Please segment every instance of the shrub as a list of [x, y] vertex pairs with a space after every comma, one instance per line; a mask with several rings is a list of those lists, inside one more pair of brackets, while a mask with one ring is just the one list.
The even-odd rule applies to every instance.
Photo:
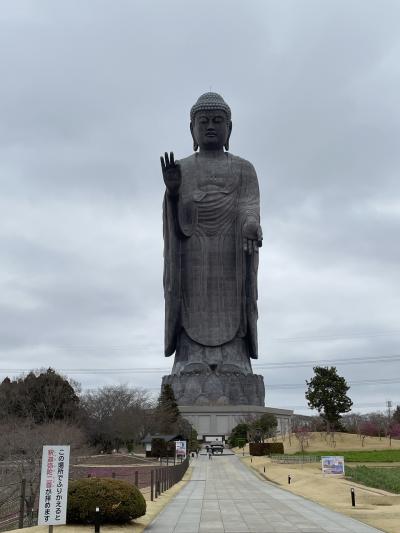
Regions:
[[274, 443], [274, 442], [270, 443], [269, 442], [265, 443], [250, 443], [249, 446], [250, 455], [256, 456], [260, 456], [274, 454], [284, 454], [284, 448], [283, 443], [279, 442]]
[[250, 455], [255, 456], [261, 456], [266, 455], [268, 454], [267, 449], [267, 444], [269, 443], [257, 443], [251, 442], [249, 445], [249, 451]]
[[273, 442], [269, 443], [266, 444], [269, 444], [269, 454], [284, 454], [284, 446], [282, 442]]
[[80, 523], [93, 524], [95, 517], [95, 510], [98, 506], [100, 510], [100, 519], [102, 523], [124, 523], [141, 516], [146, 513], [146, 502], [143, 496], [137, 487], [125, 481], [112, 479], [96, 478], [87, 478], [70, 482], [69, 486], [67, 510], [67, 523]]

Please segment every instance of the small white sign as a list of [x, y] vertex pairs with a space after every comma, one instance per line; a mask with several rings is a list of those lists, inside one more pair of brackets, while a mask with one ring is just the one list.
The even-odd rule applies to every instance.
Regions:
[[38, 525], [57, 525], [66, 524], [66, 518], [68, 487], [70, 445], [63, 446], [43, 446], [39, 504], [38, 513]]
[[175, 441], [176, 445], [176, 456], [186, 457], [186, 441]]
[[322, 470], [323, 474], [338, 475], [345, 475], [344, 457], [340, 456], [322, 456], [321, 459]]

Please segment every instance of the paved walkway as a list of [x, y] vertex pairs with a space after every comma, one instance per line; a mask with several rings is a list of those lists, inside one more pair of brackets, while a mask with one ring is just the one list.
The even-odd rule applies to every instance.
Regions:
[[191, 480], [146, 529], [146, 533], [266, 533], [270, 532], [289, 533], [374, 533], [378, 530], [295, 495], [259, 478], [245, 466], [233, 455], [214, 456], [210, 461], [207, 456], [200, 455], [198, 459], [192, 460], [193, 472]]

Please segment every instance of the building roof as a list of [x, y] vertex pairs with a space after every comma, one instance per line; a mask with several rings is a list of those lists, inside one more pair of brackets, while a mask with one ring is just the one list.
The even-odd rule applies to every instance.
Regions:
[[173, 435], [159, 434], [152, 434], [154, 435], [147, 434], [141, 442], [144, 444], [151, 443], [153, 439], [161, 439], [167, 442], [177, 440], [184, 440], [181, 435], [171, 434]]

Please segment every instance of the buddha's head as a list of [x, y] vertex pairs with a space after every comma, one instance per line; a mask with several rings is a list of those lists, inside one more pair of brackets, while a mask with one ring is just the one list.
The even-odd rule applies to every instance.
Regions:
[[196, 152], [199, 146], [201, 150], [218, 150], [229, 149], [229, 140], [232, 129], [231, 115], [231, 111], [229, 106], [218, 93], [209, 92], [200, 96], [191, 109], [190, 116], [191, 120], [190, 125], [190, 130], [192, 135], [194, 148]]

